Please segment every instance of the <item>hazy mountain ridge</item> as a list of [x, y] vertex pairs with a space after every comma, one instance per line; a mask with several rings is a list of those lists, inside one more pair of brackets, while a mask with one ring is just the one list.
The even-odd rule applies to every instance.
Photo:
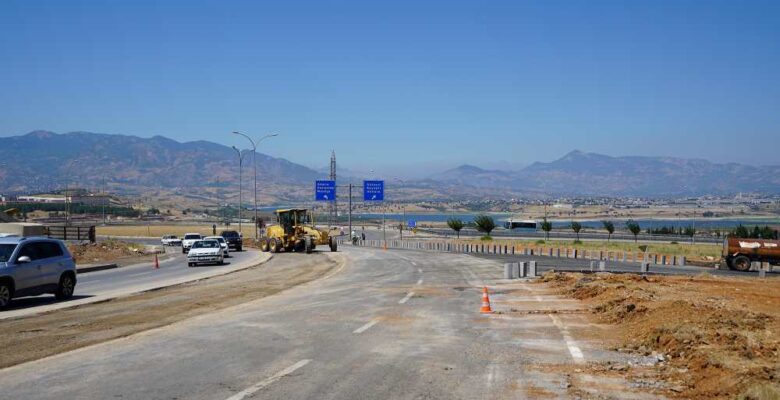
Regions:
[[[160, 136], [142, 138], [133, 136], [79, 132], [60, 134], [44, 131], [36, 131], [25, 135], [0, 138], [0, 159], [5, 165], [0, 171], [0, 189], [5, 190], [49, 190], [63, 187], [66, 180], [72, 185], [99, 187], [103, 180], [114, 183], [152, 187], [193, 188], [212, 185], [238, 184], [238, 158], [234, 150], [230, 147], [206, 141], [180, 142]], [[311, 169], [283, 159], [257, 153], [258, 180], [279, 184], [308, 184], [322, 175]], [[251, 152], [244, 152], [244, 183], [248, 182], [252, 172]]]
[[614, 157], [593, 153], [587, 153], [575, 150], [552, 162], [537, 162], [517, 171], [490, 171], [471, 166], [462, 166], [431, 177], [431, 179], [443, 183], [481, 187], [496, 185], [516, 191], [529, 191], [554, 194], [627, 196], [663, 196], [687, 194], [725, 194], [754, 191], [780, 193], [780, 166], [751, 166], [733, 163], [719, 164], [700, 159], [636, 156]]
[[[161, 136], [146, 138], [124, 135], [77, 132], [58, 134], [46, 131], [36, 131], [25, 135], [0, 138], [0, 193], [26, 191], [43, 191], [63, 188], [65, 184], [97, 188], [105, 182], [115, 191], [129, 190], [138, 193], [158, 188], [201, 194], [203, 188], [223, 187], [228, 191], [235, 191], [238, 184], [238, 161], [234, 150], [227, 146], [206, 141], [180, 142]], [[451, 199], [523, 197], [544, 194], [610, 196], [670, 196], [688, 194], [725, 194], [756, 191], [780, 194], [780, 166], [757, 167], [732, 163], [719, 164], [699, 159], [636, 156], [614, 157], [575, 150], [552, 162], [537, 162], [518, 170], [485, 169], [467, 164], [417, 180], [406, 180], [402, 186], [409, 190], [405, 197], [419, 199]], [[313, 180], [327, 178], [327, 167], [317, 170], [279, 158], [257, 153], [258, 178], [265, 195], [273, 199], [291, 201], [308, 201]], [[251, 153], [245, 151], [244, 178], [245, 191], [252, 183]], [[339, 168], [340, 181], [346, 179], [355, 172]], [[327, 160], [330, 154], [323, 152], [323, 159]]]

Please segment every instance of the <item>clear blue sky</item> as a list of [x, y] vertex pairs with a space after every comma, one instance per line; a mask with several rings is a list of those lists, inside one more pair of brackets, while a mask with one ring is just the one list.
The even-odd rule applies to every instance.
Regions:
[[203, 139], [229, 144], [243, 144], [228, 133], [238, 129], [258, 136], [271, 130], [283, 134], [263, 145], [262, 151], [310, 165], [326, 165], [330, 148], [335, 148], [343, 165], [349, 168], [381, 170], [400, 165], [490, 165], [500, 160], [521, 164], [555, 159], [573, 149], [616, 155], [668, 155], [757, 164], [780, 164], [780, 1], [563, 1], [386, 2], [383, 6], [364, 1], [203, 2], [193, 1], [1, 1], [0, 9], [0, 136], [11, 136], [37, 129], [65, 132], [77, 130], [150, 136], [159, 134], [183, 141]]

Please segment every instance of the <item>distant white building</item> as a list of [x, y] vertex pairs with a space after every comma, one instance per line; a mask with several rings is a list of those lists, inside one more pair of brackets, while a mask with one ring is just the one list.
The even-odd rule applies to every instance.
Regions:
[[36, 195], [18, 196], [16, 200], [20, 202], [37, 203], [66, 203], [66, 197], [63, 195], [49, 195]]

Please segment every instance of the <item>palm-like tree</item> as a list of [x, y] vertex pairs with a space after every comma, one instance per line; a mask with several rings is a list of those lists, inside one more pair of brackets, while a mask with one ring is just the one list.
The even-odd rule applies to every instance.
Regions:
[[463, 229], [464, 225], [463, 221], [457, 218], [451, 218], [447, 220], [447, 225], [456, 232], [457, 236], [458, 239], [459, 237], [459, 232]]

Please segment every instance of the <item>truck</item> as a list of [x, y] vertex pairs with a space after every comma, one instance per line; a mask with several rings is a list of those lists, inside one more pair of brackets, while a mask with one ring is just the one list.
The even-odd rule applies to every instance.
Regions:
[[779, 240], [728, 237], [723, 241], [722, 259], [730, 269], [740, 271], [749, 271], [753, 262], [765, 262], [774, 265], [780, 265], [780, 240]]

